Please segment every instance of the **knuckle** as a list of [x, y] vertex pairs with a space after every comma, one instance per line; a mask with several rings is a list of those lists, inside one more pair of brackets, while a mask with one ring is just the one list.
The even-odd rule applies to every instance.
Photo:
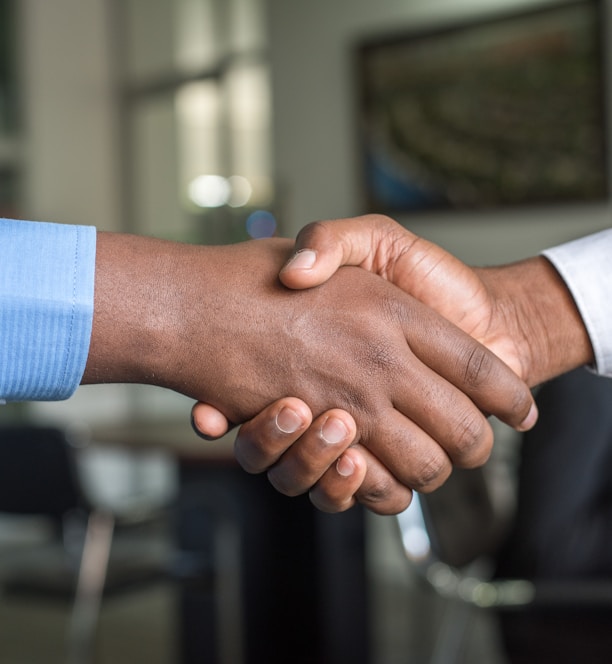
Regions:
[[385, 475], [377, 478], [369, 483], [366, 487], [362, 487], [359, 493], [359, 501], [366, 504], [371, 507], [377, 505], [382, 505], [391, 499], [397, 487], [396, 481], [390, 476]]
[[299, 232], [297, 236], [296, 241], [299, 246], [307, 246], [316, 240], [324, 238], [328, 231], [327, 224], [322, 221], [313, 221], [304, 226]]
[[371, 368], [372, 373], [383, 373], [388, 374], [389, 372], [394, 373], [398, 366], [398, 356], [397, 349], [393, 347], [391, 343], [379, 339], [368, 343], [367, 352], [368, 364]]
[[412, 491], [407, 489], [403, 492], [394, 494], [389, 500], [382, 502], [374, 503], [370, 503], [364, 500], [359, 499], [359, 502], [376, 514], [384, 516], [393, 516], [402, 512], [408, 508], [412, 501], [413, 496]]
[[367, 222], [378, 225], [386, 229], [389, 226], [393, 227], [397, 227], [398, 223], [393, 219], [389, 216], [385, 214], [373, 212], [374, 213], [369, 213], [362, 216], [362, 219]]
[[533, 399], [531, 392], [527, 386], [523, 384], [519, 384], [512, 392], [512, 396], [509, 400], [510, 414], [519, 424], [526, 417], [531, 407]]
[[446, 480], [450, 474], [451, 470], [451, 466], [448, 458], [445, 454], [441, 453], [431, 456], [421, 464], [416, 477], [412, 484], [412, 488], [417, 491], [424, 493], [430, 492], [440, 487]]
[[478, 413], [468, 412], [459, 423], [455, 431], [454, 442], [451, 457], [456, 465], [462, 467], [475, 467], [484, 464], [489, 457], [493, 443], [493, 436], [491, 428], [486, 419]]
[[388, 291], [382, 293], [379, 299], [380, 306], [386, 321], [391, 321], [402, 320], [404, 317], [404, 306], [397, 297], [392, 296]]
[[483, 346], [475, 345], [470, 351], [465, 363], [464, 370], [464, 380], [467, 385], [473, 387], [480, 387], [488, 380], [492, 373], [494, 368], [494, 356], [490, 353]]
[[468, 450], [472, 449], [478, 445], [484, 436], [486, 425], [486, 421], [483, 415], [475, 407], [469, 407], [460, 419], [456, 430], [457, 434], [456, 436], [460, 449]]

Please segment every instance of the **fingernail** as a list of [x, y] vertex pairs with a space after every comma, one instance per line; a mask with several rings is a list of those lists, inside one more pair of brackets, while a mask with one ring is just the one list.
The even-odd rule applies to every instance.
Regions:
[[284, 433], [291, 434], [298, 430], [302, 424], [302, 420], [296, 412], [289, 408], [285, 407], [276, 415], [276, 424], [279, 430]]
[[336, 464], [336, 469], [338, 474], [344, 477], [348, 477], [353, 474], [355, 467], [353, 461], [348, 457], [342, 455], [338, 460]]
[[288, 262], [283, 269], [291, 268], [292, 269], [311, 269], [316, 261], [316, 252], [309, 249], [305, 249], [297, 252]]
[[530, 409], [528, 414], [518, 427], [518, 431], [526, 431], [532, 428], [536, 423], [539, 415], [537, 407], [534, 402]]
[[321, 429], [321, 433], [323, 440], [329, 444], [337, 444], [346, 438], [348, 431], [346, 427], [342, 421], [336, 418], [331, 417], [326, 420]]

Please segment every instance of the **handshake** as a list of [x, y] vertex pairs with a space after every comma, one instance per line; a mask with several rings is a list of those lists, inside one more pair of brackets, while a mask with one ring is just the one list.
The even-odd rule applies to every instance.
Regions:
[[94, 317], [89, 354], [82, 383], [141, 382], [170, 388], [197, 400], [192, 413], [195, 428], [212, 439], [240, 423], [234, 454], [246, 472], [265, 472], [276, 489], [289, 496], [309, 492], [313, 504], [329, 512], [345, 510], [358, 501], [379, 514], [394, 514], [408, 506], [413, 491], [432, 491], [443, 483], [454, 467], [474, 467], [487, 461], [494, 437], [486, 416], [493, 415], [520, 431], [533, 427], [538, 415], [529, 387], [594, 360], [590, 338], [569, 290], [550, 261], [541, 256], [498, 268], [474, 269], [385, 217], [371, 216], [311, 224], [301, 231], [296, 241], [270, 239], [225, 246], [203, 247], [110, 233], [99, 233], [96, 263]]

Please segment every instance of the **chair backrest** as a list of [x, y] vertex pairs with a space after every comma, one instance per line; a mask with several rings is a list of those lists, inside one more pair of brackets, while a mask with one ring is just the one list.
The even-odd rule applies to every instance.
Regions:
[[53, 427], [15, 425], [0, 427], [0, 512], [25, 515], [42, 515], [60, 518], [68, 511], [85, 507], [86, 503], [79, 486], [72, 450], [63, 431]]

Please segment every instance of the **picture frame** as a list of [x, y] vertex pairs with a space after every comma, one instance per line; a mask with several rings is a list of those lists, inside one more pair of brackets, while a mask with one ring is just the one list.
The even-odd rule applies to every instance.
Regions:
[[600, 201], [608, 197], [608, 179], [605, 58], [604, 53], [604, 6], [602, 0], [577, 0], [424, 30], [375, 37], [361, 41], [356, 47], [357, 123], [364, 205], [368, 212], [405, 213], [433, 210], [474, 210], [529, 205]]

